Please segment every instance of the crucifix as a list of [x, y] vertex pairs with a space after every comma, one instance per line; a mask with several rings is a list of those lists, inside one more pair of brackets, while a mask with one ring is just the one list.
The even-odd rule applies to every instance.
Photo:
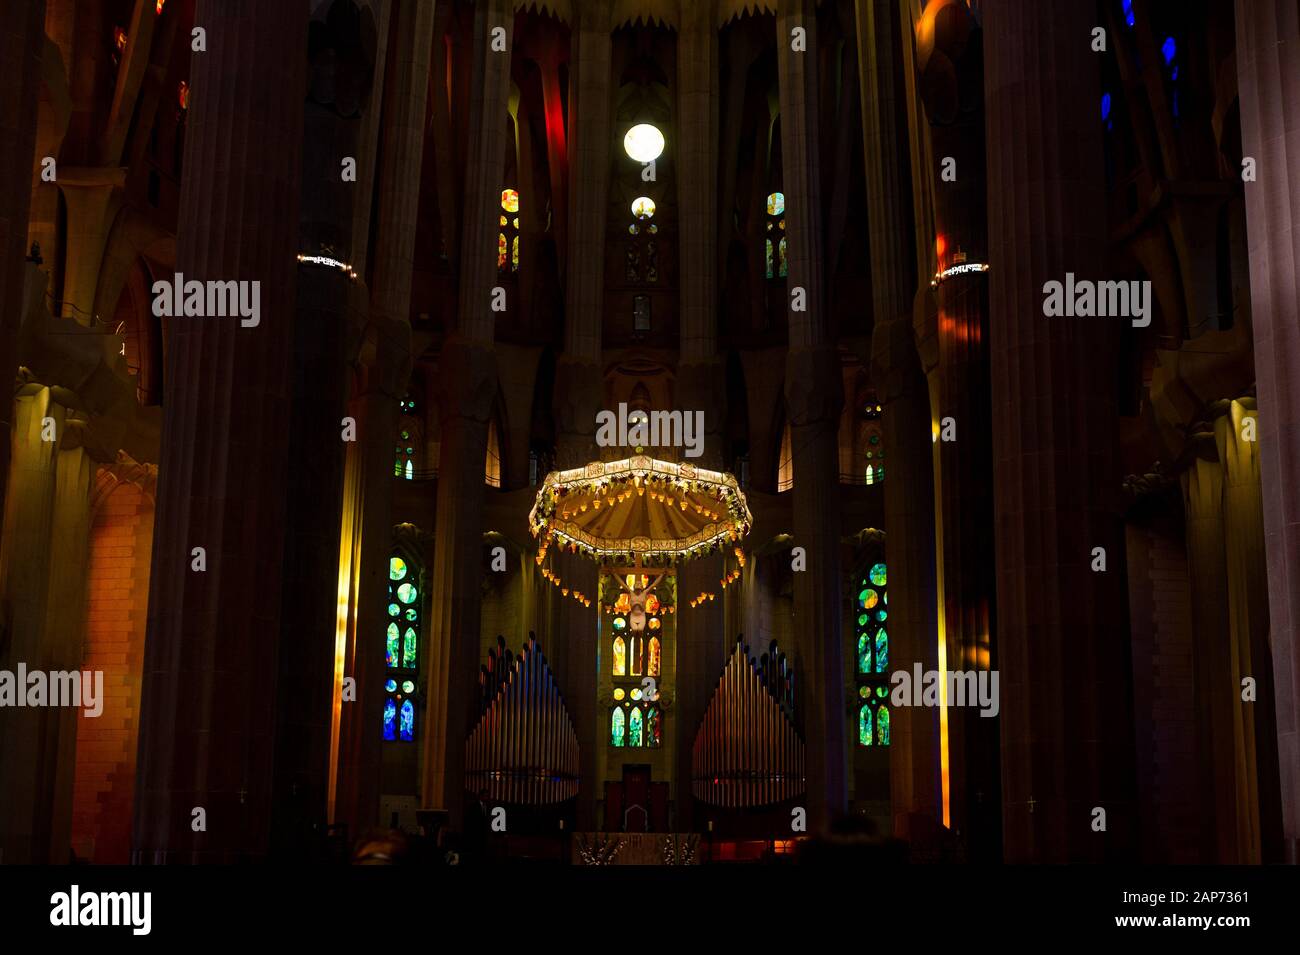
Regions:
[[646, 586], [638, 587], [637, 585], [641, 577], [647, 575], [638, 556], [630, 576], [620, 574], [621, 581], [625, 586], [629, 599], [628, 627], [631, 632], [640, 634], [646, 628], [646, 615], [645, 606], [647, 598], [663, 579], [666, 574], [665, 570], [654, 571], [653, 578]]

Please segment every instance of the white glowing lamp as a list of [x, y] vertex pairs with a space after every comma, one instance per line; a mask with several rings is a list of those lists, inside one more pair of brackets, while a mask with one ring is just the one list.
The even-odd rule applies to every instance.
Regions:
[[664, 136], [658, 128], [650, 124], [637, 124], [630, 128], [624, 137], [624, 148], [629, 157], [638, 162], [647, 163], [655, 160], [662, 154], [665, 144]]

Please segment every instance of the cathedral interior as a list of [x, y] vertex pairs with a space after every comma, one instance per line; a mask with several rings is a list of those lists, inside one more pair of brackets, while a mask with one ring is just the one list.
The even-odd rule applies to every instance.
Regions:
[[0, 402], [0, 862], [46, 864], [316, 862], [801, 863], [855, 850], [913, 863], [1295, 863], [1300, 827], [1300, 9], [1289, 0], [8, 0], [0, 13], [0, 366], [15, 375], [12, 401]]

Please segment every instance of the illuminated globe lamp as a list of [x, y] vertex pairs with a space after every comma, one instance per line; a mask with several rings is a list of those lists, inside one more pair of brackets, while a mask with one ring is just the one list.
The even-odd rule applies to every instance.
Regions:
[[624, 138], [624, 150], [630, 158], [640, 163], [650, 163], [657, 159], [663, 152], [665, 145], [665, 139], [661, 131], [653, 125], [646, 123], [631, 126]]

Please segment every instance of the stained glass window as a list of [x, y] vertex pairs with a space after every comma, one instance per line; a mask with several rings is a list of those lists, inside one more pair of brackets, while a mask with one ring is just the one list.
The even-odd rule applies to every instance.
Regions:
[[519, 192], [513, 189], [504, 189], [501, 194], [501, 213], [499, 217], [498, 254], [498, 270], [504, 272], [517, 272], [519, 267]]
[[413, 480], [417, 468], [415, 462], [422, 443], [423, 424], [415, 399], [408, 394], [398, 403], [401, 416], [395, 448], [394, 476], [408, 480]]
[[640, 285], [656, 284], [659, 278], [656, 237], [660, 227], [652, 221], [657, 210], [656, 204], [652, 198], [642, 195], [632, 202], [631, 209], [634, 220], [629, 226], [625, 252], [625, 279], [629, 284]]
[[630, 617], [631, 607], [628, 588], [639, 590], [649, 587], [650, 577], [645, 574], [608, 574], [601, 577], [601, 601], [610, 616], [602, 617], [602, 627], [609, 627], [604, 637], [612, 652], [609, 672], [613, 678], [610, 745], [622, 748], [653, 748], [661, 746], [664, 715], [659, 702], [660, 680], [664, 672], [666, 643], [672, 630], [670, 621], [675, 602], [675, 577], [668, 575], [669, 586], [659, 586], [656, 594], [647, 594], [642, 604], [645, 612], [644, 629], [633, 631]]
[[888, 616], [888, 572], [886, 563], [881, 560], [871, 563], [860, 581], [855, 605], [858, 691], [862, 701], [858, 713], [858, 742], [862, 746], [889, 745], [888, 689], [889, 645], [886, 623]]
[[384, 688], [386, 694], [383, 721], [383, 737], [385, 741], [414, 742], [416, 731], [417, 703], [416, 698], [420, 628], [423, 609], [419, 567], [409, 554], [404, 556], [395, 553], [390, 557], [389, 574], [388, 621], [386, 627], [386, 674]]
[[775, 192], [768, 195], [766, 202], [765, 243], [765, 270], [767, 279], [783, 278], [788, 276], [786, 225], [784, 217], [785, 209], [785, 198], [782, 192]]
[[638, 705], [632, 708], [628, 723], [628, 746], [633, 747], [639, 747], [643, 745], [643, 721], [642, 710]]

